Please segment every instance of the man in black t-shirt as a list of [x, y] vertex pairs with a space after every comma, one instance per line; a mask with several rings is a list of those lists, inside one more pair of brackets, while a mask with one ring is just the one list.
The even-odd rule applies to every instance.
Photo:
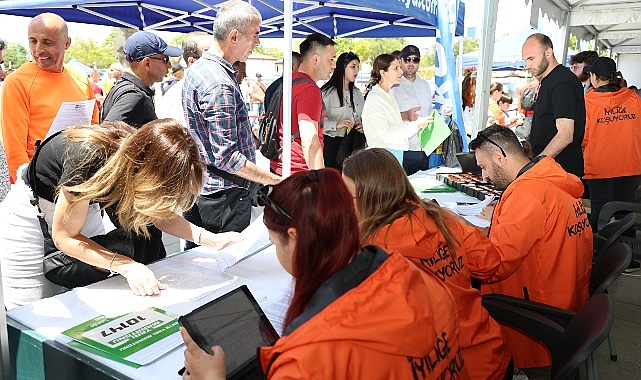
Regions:
[[157, 118], [153, 101], [154, 91], [151, 87], [157, 82], [161, 82], [171, 66], [169, 57], [178, 57], [183, 53], [182, 49], [167, 45], [164, 40], [152, 33], [145, 31], [138, 31], [128, 38], [124, 46], [125, 57], [129, 63], [132, 73], [125, 72], [120, 79], [112, 88], [107, 95], [103, 103], [100, 121], [122, 121], [138, 129], [143, 125]]
[[538, 33], [527, 37], [522, 49], [522, 56], [525, 61], [527, 70], [541, 81], [536, 100], [531, 132], [529, 138], [534, 154], [553, 157], [566, 171], [581, 177], [584, 170], [581, 143], [584, 136], [585, 126], [585, 106], [582, 85], [575, 75], [555, 59], [552, 42], [548, 36]]

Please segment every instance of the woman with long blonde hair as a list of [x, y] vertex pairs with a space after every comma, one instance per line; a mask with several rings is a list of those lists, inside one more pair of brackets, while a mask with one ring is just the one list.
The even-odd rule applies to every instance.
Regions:
[[[185, 239], [197, 241], [219, 249], [237, 238], [237, 234], [213, 234], [186, 221], [180, 214], [191, 207], [203, 184], [204, 168], [193, 140], [187, 131], [173, 118], [153, 121], [136, 130], [123, 123], [109, 123], [75, 126], [44, 141], [29, 167], [20, 171], [19, 180], [0, 209], [0, 228], [5, 232], [0, 239], [1, 262], [6, 306], [10, 308], [60, 293], [70, 287], [80, 286], [103, 279], [114, 273], [123, 275], [136, 295], [158, 294], [165, 287], [144, 264], [165, 257], [160, 230]], [[106, 210], [111, 220], [132, 248], [129, 255], [115, 252], [90, 238], [105, 233], [100, 209]], [[43, 265], [45, 234], [50, 236], [58, 250], [65, 254], [71, 263], [54, 271], [61, 271], [54, 277], [45, 276]], [[44, 219], [37, 217], [40, 209]]]

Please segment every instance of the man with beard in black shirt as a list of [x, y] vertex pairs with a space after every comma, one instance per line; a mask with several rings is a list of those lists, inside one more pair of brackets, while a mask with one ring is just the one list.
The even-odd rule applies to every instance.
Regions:
[[522, 48], [522, 56], [526, 64], [526, 68], [531, 74], [539, 79], [540, 85], [537, 94], [531, 132], [529, 139], [535, 156], [542, 155], [553, 157], [566, 171], [579, 177], [583, 175], [584, 167], [581, 143], [584, 136], [586, 114], [582, 85], [576, 76], [569, 70], [558, 62], [554, 56], [552, 40], [544, 34], [536, 33], [527, 38]]

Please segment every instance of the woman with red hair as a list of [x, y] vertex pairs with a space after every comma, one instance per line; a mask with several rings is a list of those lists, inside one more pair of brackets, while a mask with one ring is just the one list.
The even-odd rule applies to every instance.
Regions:
[[[439, 280], [418, 268], [399, 254], [389, 254], [376, 246], [360, 247], [359, 229], [352, 198], [339, 173], [332, 168], [305, 172], [299, 172], [261, 194], [265, 203], [264, 220], [280, 263], [294, 278], [293, 298], [285, 318], [283, 335], [274, 346], [260, 348], [259, 359], [267, 379], [413, 379], [467, 378], [458, 342], [458, 318], [452, 297]], [[212, 348], [213, 356], [207, 354], [196, 345], [185, 330], [181, 329], [186, 345], [184, 379], [225, 379], [224, 349], [216, 345]]]

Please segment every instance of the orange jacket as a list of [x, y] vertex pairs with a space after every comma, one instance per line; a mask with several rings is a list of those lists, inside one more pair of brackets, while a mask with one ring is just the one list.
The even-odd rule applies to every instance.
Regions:
[[641, 100], [635, 92], [624, 87], [616, 92], [598, 92], [592, 88], [585, 94], [586, 112], [585, 134], [582, 144], [584, 152], [585, 173], [583, 179], [593, 179], [610, 178], [637, 175], [641, 174]]
[[[15, 181], [16, 171], [20, 165], [29, 162], [35, 150], [35, 142], [45, 137], [62, 103], [67, 102], [94, 99], [94, 95], [91, 85], [87, 76], [65, 67], [63, 73], [55, 73], [42, 70], [34, 62], [25, 62], [19, 69], [7, 76], [3, 85], [2, 108], [3, 112], [1, 118], [2, 134], [11, 180]], [[96, 104], [94, 111], [92, 123], [98, 123], [98, 109]]]
[[[274, 346], [260, 348], [260, 362], [269, 379], [379, 379], [383, 380], [406, 379], [467, 379], [458, 340], [458, 318], [452, 297], [440, 281], [430, 274], [420, 270], [398, 253], [389, 256], [379, 248], [366, 247], [347, 267], [338, 272], [317, 290], [303, 315], [309, 313], [313, 315], [292, 332], [278, 340]], [[354, 276], [367, 275], [366, 267], [353, 271], [354, 267], [374, 256], [378, 258], [382, 256], [385, 261], [359, 284], [336, 299], [334, 293], [346, 281], [350, 281]], [[319, 312], [313, 313], [313, 308], [328, 298], [334, 299]]]
[[[538, 162], [508, 186], [495, 208], [489, 234], [490, 241], [500, 252], [501, 264], [493, 283], [483, 286], [483, 293], [497, 293], [520, 297], [566, 309], [576, 311], [588, 298], [588, 286], [592, 263], [592, 231], [581, 198], [584, 188], [579, 178], [566, 172], [551, 158], [547, 157]], [[527, 368], [551, 365], [551, 359], [544, 345], [508, 328], [504, 328], [505, 336], [512, 350], [515, 368]]]
[[452, 232], [460, 241], [455, 247], [455, 259], [451, 254], [444, 237], [433, 220], [424, 209], [418, 208], [411, 217], [405, 216], [382, 228], [369, 243], [403, 254], [423, 270], [434, 273], [446, 286], [452, 294], [456, 302], [461, 328], [460, 340], [462, 352], [470, 378], [475, 379], [502, 379], [511, 359], [511, 354], [505, 341], [499, 324], [491, 318], [481, 304], [481, 292], [471, 287], [471, 277], [488, 278], [494, 274], [500, 263], [500, 257], [487, 238], [478, 228], [461, 223], [452, 216], [447, 220]]

